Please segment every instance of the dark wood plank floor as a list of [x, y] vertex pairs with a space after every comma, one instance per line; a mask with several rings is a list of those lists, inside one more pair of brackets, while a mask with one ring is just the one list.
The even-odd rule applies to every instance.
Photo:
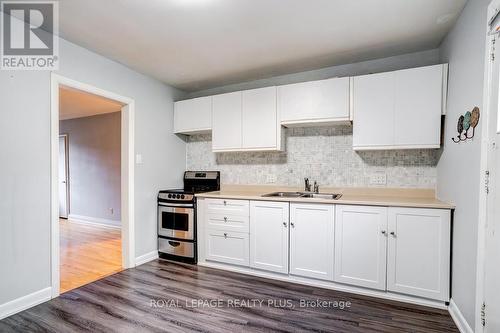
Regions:
[[[66, 293], [55, 299], [0, 321], [0, 332], [189, 332], [305, 332], [310, 331], [321, 332], [458, 332], [449, 314], [445, 311], [317, 288], [259, 278], [213, 269], [179, 264], [157, 260], [132, 269], [126, 270]], [[301, 300], [314, 301], [320, 300], [332, 302], [326, 307], [300, 307]], [[341, 309], [336, 307], [335, 301], [351, 302], [350, 308]], [[235, 301], [250, 301], [238, 307]], [[260, 307], [258, 300], [264, 301]]]

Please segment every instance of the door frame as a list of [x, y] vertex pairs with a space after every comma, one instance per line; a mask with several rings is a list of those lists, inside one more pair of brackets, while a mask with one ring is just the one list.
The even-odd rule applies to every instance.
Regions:
[[[483, 332], [484, 328], [481, 321], [481, 308], [484, 301], [485, 286], [486, 252], [486, 240], [488, 228], [488, 195], [485, 189], [488, 184], [488, 178], [486, 174], [491, 166], [490, 156], [491, 150], [490, 133], [489, 129], [491, 112], [495, 112], [490, 107], [490, 102], [491, 96], [490, 92], [491, 88], [493, 65], [491, 54], [492, 42], [492, 36], [489, 35], [490, 27], [490, 21], [496, 16], [496, 12], [500, 11], [500, 0], [492, 0], [487, 9], [485, 45], [484, 77], [483, 90], [482, 124], [481, 135], [480, 180], [478, 225], [477, 246], [476, 285], [475, 316], [475, 323], [474, 332]], [[500, 62], [500, 59], [495, 60]]]
[[134, 169], [135, 103], [134, 99], [111, 92], [86, 83], [77, 81], [51, 72], [51, 200], [51, 288], [52, 298], [58, 297], [60, 293], [60, 272], [59, 213], [58, 174], [59, 150], [59, 87], [66, 87], [89, 93], [117, 101], [124, 105], [121, 110], [121, 227], [122, 249], [122, 268], [130, 268], [135, 266], [135, 232], [134, 209]]
[[64, 218], [68, 218], [70, 210], [69, 191], [69, 155], [68, 157], [69, 149], [69, 138], [68, 134], [64, 133], [66, 134], [59, 134], [59, 139], [64, 137], [64, 142], [65, 148], [64, 146], [65, 154], [65, 172], [66, 178], [65, 176], [66, 188], [66, 217]]

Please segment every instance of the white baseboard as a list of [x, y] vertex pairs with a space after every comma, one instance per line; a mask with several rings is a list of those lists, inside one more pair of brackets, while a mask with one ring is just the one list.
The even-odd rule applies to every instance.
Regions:
[[67, 219], [71, 222], [96, 226], [100, 226], [112, 228], [121, 228], [121, 222], [119, 221], [112, 220], [100, 218], [97, 218], [85, 216], [73, 214], [69, 214]]
[[135, 258], [135, 266], [138, 266], [146, 263], [153, 260], [158, 259], [158, 251], [156, 250], [151, 252], [150, 252]]
[[21, 297], [0, 305], [0, 320], [7, 317], [42, 303], [51, 299], [51, 287], [47, 287], [47, 288], [40, 290], [25, 296]]
[[458, 307], [457, 306], [455, 302], [451, 298], [448, 310], [457, 327], [461, 333], [472, 333], [474, 332], [467, 322], [465, 318]]

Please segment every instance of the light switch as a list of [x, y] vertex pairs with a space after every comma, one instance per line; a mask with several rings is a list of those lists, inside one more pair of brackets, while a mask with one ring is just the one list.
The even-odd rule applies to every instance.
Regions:
[[142, 154], [136, 154], [136, 164], [143, 164], [143, 161]]

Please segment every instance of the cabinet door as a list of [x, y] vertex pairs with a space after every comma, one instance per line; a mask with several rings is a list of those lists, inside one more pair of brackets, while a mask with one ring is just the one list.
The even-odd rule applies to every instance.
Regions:
[[243, 233], [219, 230], [211, 229], [206, 229], [206, 259], [219, 262], [244, 266], [249, 266], [249, 240], [248, 233]]
[[386, 290], [386, 260], [387, 238], [387, 207], [382, 207], [337, 205], [336, 210], [335, 233], [335, 281], [349, 284], [381, 290]]
[[267, 87], [262, 89], [247, 90], [242, 92], [242, 147], [245, 149], [278, 149], [278, 124], [276, 98], [276, 87]]
[[207, 132], [211, 131], [212, 125], [212, 97], [208, 96], [181, 101], [174, 103], [174, 132], [177, 133], [193, 134]]
[[395, 122], [394, 126], [395, 136], [395, 145], [400, 146], [431, 148], [439, 148], [441, 138], [440, 134], [441, 126], [442, 104], [443, 65], [432, 66], [409, 69], [395, 72], [396, 87], [395, 102]]
[[394, 145], [394, 129], [395, 85], [394, 72], [375, 74], [354, 77], [353, 82], [353, 149], [368, 149], [376, 147], [386, 147]]
[[326, 204], [298, 204], [292, 203], [290, 206], [290, 274], [333, 281], [334, 256], [334, 206]]
[[278, 87], [278, 99], [281, 121], [284, 124], [290, 124], [315, 123], [323, 121], [328, 122], [338, 120], [349, 120], [349, 78], [332, 78], [332, 79], [313, 81], [301, 83], [286, 85]]
[[281, 273], [288, 273], [288, 258], [289, 236], [288, 230], [289, 220], [289, 204], [285, 202], [253, 201], [250, 204], [250, 267]]
[[391, 291], [443, 301], [449, 301], [450, 241], [450, 210], [407, 208], [389, 208], [387, 284], [387, 289]]
[[219, 151], [240, 149], [242, 146], [242, 136], [241, 129], [242, 115], [241, 111], [242, 103], [242, 92], [235, 92], [213, 96], [212, 103], [212, 147], [214, 151]]

